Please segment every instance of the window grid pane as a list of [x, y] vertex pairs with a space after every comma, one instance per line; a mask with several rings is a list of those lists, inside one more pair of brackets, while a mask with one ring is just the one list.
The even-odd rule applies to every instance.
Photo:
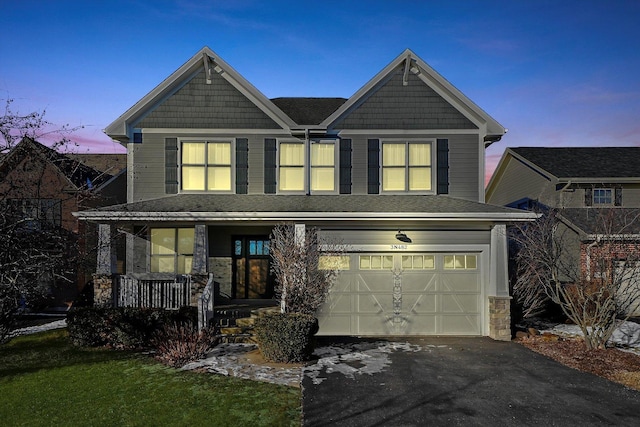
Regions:
[[304, 166], [304, 145], [300, 143], [280, 143], [280, 166]]
[[232, 144], [229, 142], [183, 142], [181, 156], [181, 182], [182, 190], [191, 191], [231, 191], [231, 148]]

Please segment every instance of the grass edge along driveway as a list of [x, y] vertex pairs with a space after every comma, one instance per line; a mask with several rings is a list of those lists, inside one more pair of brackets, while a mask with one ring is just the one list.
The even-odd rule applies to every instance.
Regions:
[[267, 426], [300, 425], [301, 409], [301, 396], [298, 388], [263, 383], [206, 373], [184, 372], [161, 365], [148, 356], [137, 353], [96, 349], [83, 349], [74, 347], [68, 342], [66, 330], [60, 329], [16, 338], [0, 347], [0, 419], [3, 426], [76, 425], [114, 425], [133, 426], [166, 425]]

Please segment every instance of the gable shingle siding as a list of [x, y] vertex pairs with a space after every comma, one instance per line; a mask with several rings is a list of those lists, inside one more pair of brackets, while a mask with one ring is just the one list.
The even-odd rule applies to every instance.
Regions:
[[276, 129], [280, 127], [261, 110], [221, 76], [214, 72], [212, 79], [212, 84], [206, 84], [203, 70], [172, 95], [164, 101], [145, 117], [133, 126], [137, 128], [208, 128], [215, 129], [226, 128], [249, 129]]
[[462, 114], [416, 76], [409, 73], [409, 85], [403, 86], [403, 68], [398, 68], [389, 80], [383, 83], [380, 87], [374, 88], [374, 92], [362, 105], [358, 106], [332, 126], [337, 129], [478, 129], [475, 125]]

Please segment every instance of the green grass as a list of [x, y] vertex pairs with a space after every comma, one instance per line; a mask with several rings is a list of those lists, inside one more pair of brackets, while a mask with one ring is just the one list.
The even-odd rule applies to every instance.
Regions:
[[204, 373], [183, 372], [163, 366], [147, 356], [129, 352], [74, 348], [68, 341], [66, 330], [57, 330], [16, 338], [0, 348], [0, 424], [4, 426], [44, 426], [57, 425], [80, 426], [181, 426], [204, 425], [227, 426], [273, 426], [300, 425], [300, 389]]

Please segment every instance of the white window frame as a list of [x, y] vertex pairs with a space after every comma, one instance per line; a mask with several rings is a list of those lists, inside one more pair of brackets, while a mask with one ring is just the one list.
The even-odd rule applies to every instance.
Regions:
[[[339, 194], [339, 153], [340, 148], [337, 140], [331, 139], [323, 139], [321, 140], [314, 140], [310, 141], [309, 152], [309, 159], [308, 172], [304, 172], [309, 176], [308, 180], [309, 189], [311, 194]], [[313, 151], [311, 147], [314, 145], [329, 145], [333, 145], [334, 152], [333, 167], [333, 182], [334, 186], [333, 190], [315, 190], [312, 188], [313, 184], [312, 175], [314, 166], [312, 166], [313, 161], [312, 154]]]
[[[613, 206], [615, 201], [615, 189], [613, 188], [601, 187], [597, 187], [592, 189], [592, 206]], [[596, 193], [601, 191], [609, 194], [609, 202], [602, 202], [596, 201]]]
[[[309, 149], [307, 144], [303, 141], [298, 139], [283, 139], [277, 141], [276, 162], [276, 183], [277, 193], [284, 194], [306, 194], [307, 188], [309, 187], [308, 176]], [[285, 190], [281, 189], [281, 161], [280, 163], [281, 155], [281, 146], [284, 144], [298, 144], [303, 146], [303, 163], [301, 167], [297, 166], [302, 169], [303, 181], [301, 189], [289, 190]], [[283, 166], [286, 167], [294, 167], [292, 166]]]
[[[437, 183], [436, 148], [436, 139], [427, 138], [421, 139], [385, 139], [380, 141], [379, 153], [380, 177], [380, 194], [418, 194], [431, 195], [436, 194]], [[430, 149], [431, 161], [430, 166], [431, 186], [431, 190], [411, 190], [409, 187], [409, 177], [410, 173], [409, 158], [409, 145], [417, 143], [422, 144], [430, 144]], [[384, 190], [384, 160], [383, 156], [384, 144], [399, 144], [404, 142], [405, 148], [405, 163], [403, 168], [405, 173], [405, 190]]]
[[[235, 138], [226, 138], [209, 137], [207, 138], [183, 138], [179, 139], [178, 164], [178, 177], [180, 192], [183, 193], [235, 193], [236, 187], [236, 142]], [[208, 161], [208, 155], [207, 148], [209, 143], [226, 143], [230, 144], [230, 188], [223, 190], [208, 190], [207, 186], [208, 173], [207, 175]], [[204, 190], [187, 190], [183, 189], [183, 163], [182, 159], [184, 143], [201, 143], [205, 144], [205, 162], [203, 166], [205, 171], [205, 181]], [[185, 164], [188, 166], [191, 164]]]
[[[151, 227], [148, 232], [149, 240], [148, 260], [149, 264], [148, 271], [152, 273], [183, 274], [191, 274], [191, 269], [180, 271], [180, 257], [184, 258], [185, 263], [188, 259], [189, 264], [192, 268], [194, 255], [194, 249], [192, 246], [191, 252], [179, 253], [179, 230], [192, 230], [194, 233], [193, 239], [195, 243], [195, 229], [190, 227]], [[173, 231], [174, 244], [173, 248], [167, 248], [172, 252], [166, 253], [153, 253], [153, 242], [152, 237], [154, 229], [155, 230]], [[173, 271], [154, 271], [154, 259], [171, 259], [173, 262]]]

